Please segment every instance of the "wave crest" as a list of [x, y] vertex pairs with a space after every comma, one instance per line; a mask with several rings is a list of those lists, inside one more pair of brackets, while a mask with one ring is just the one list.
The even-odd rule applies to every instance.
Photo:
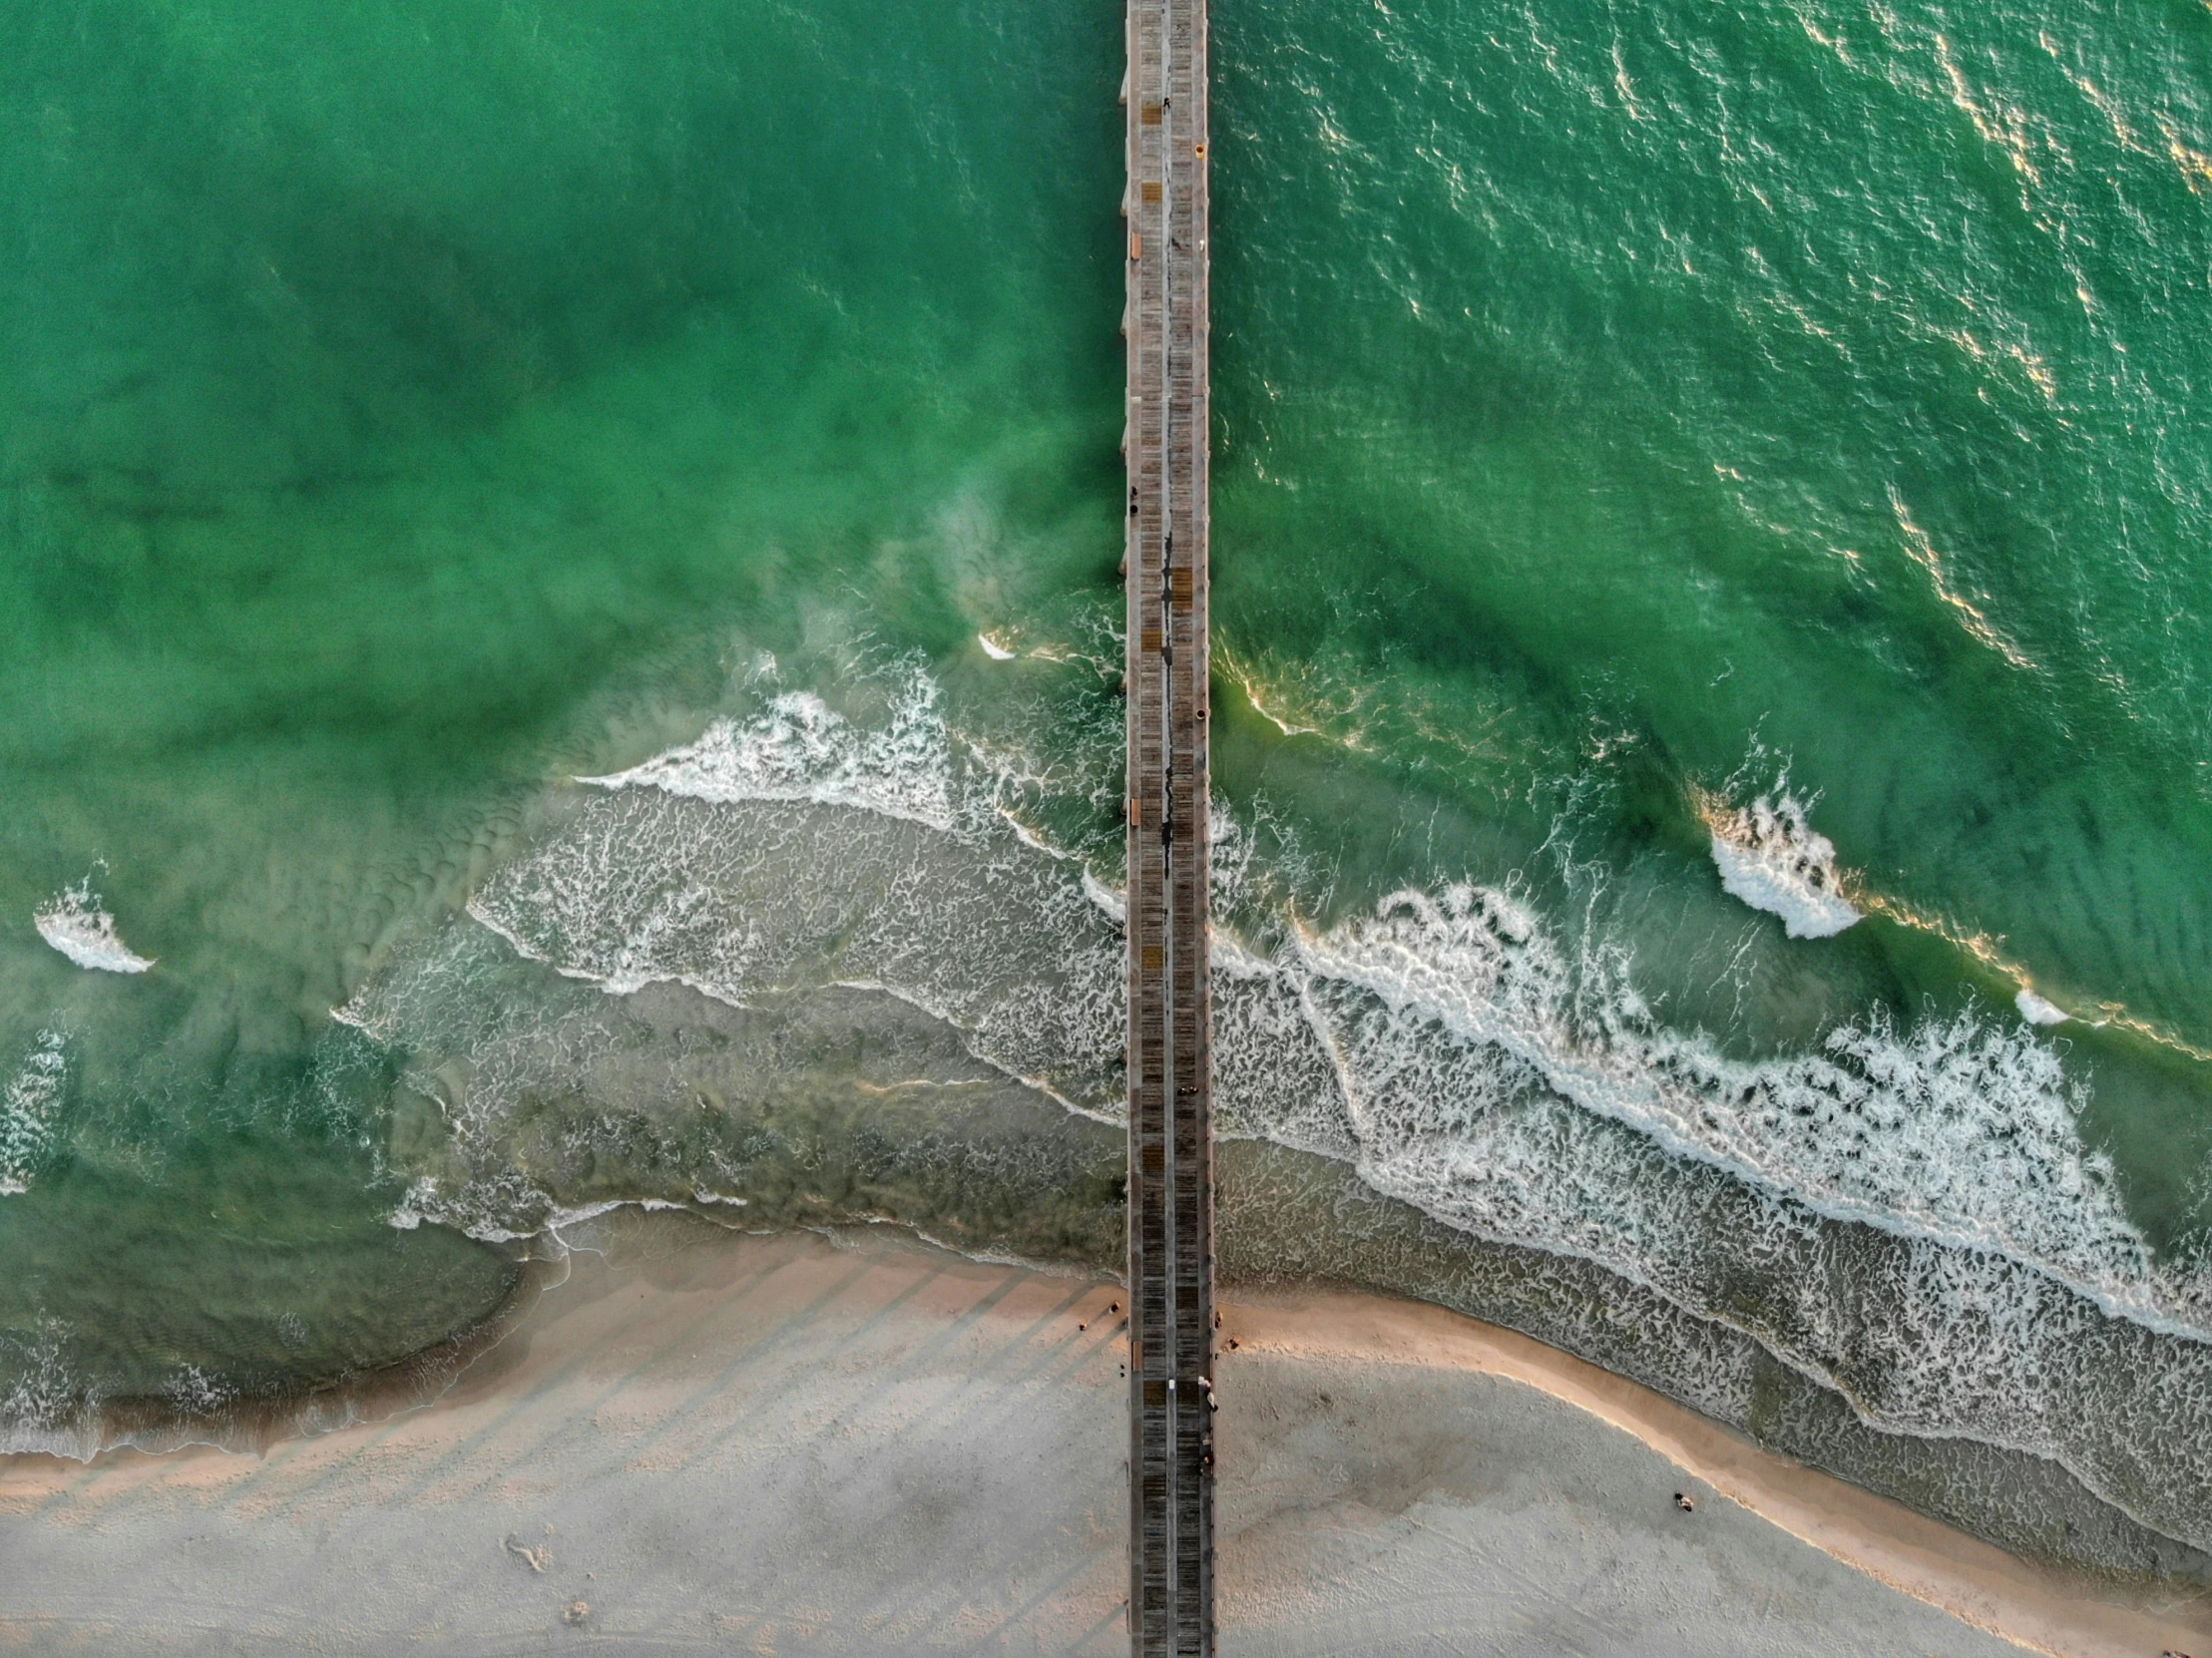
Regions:
[[58, 1030], [42, 1030], [0, 1093], [0, 1195], [17, 1195], [27, 1190], [33, 1176], [51, 1146], [52, 1120], [60, 1104], [68, 1076], [66, 1038]]
[[129, 975], [143, 974], [156, 966], [155, 960], [137, 955], [119, 937], [116, 921], [92, 890], [90, 878], [62, 892], [34, 913], [34, 925], [47, 944], [83, 969]]
[[1709, 831], [1711, 854], [1726, 891], [1753, 909], [1779, 917], [1791, 938], [1825, 938], [1841, 933], [1862, 919], [1862, 913], [1845, 896], [1832, 841], [1810, 828], [1808, 805], [1784, 790], [1760, 796], [1744, 807], [1732, 807], [1714, 797], [1701, 797], [1699, 805]]
[[[2109, 1164], [2080, 1141], [2081, 1090], [2034, 1030], [1967, 1015], [1902, 1029], [1877, 1014], [1833, 1031], [1818, 1049], [1753, 1063], [1658, 1023], [1603, 945], [1574, 948], [1522, 896], [1465, 883], [1389, 894], [1373, 912], [1320, 930], [1287, 923], [1272, 950], [1217, 937], [1214, 1018], [1219, 1129], [1339, 1158], [1369, 1185], [1468, 1233], [1604, 1266], [1700, 1319], [1737, 1328], [1892, 1432], [1971, 1437], [2059, 1460], [2109, 1500], [2175, 1535], [2211, 1540], [2212, 1299], [2201, 1279], [2161, 1268], [2122, 1208]], [[557, 1090], [561, 1071], [605, 1064], [648, 1036], [623, 1025], [622, 1007], [650, 985], [677, 982], [731, 1006], [860, 987], [940, 1021], [976, 1060], [1094, 1117], [1121, 1112], [1123, 943], [1111, 892], [1089, 870], [996, 812], [997, 766], [946, 728], [931, 690], [872, 730], [789, 698], [623, 776], [581, 802], [531, 851], [490, 878], [468, 909], [483, 928], [368, 986], [348, 1016], [388, 1041], [469, 1053], [461, 1083], [433, 1079], [456, 1135], [487, 1147]], [[469, 989], [494, 935], [521, 956], [612, 994], [601, 1012], [522, 1032], [511, 1011]], [[509, 1170], [486, 1166], [410, 1211], [517, 1227], [555, 1204]], [[1223, 914], [1250, 898], [1243, 861], [1216, 865]]]

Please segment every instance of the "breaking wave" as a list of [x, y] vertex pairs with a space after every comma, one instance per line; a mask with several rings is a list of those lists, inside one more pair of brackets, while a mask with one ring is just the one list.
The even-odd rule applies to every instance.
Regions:
[[1789, 938], [1825, 938], [1845, 931], [1861, 919], [1861, 912], [1844, 896], [1833, 843], [1810, 827], [1807, 805], [1783, 789], [1772, 795], [1761, 795], [1742, 808], [1709, 798], [1701, 803], [1711, 838], [1711, 853], [1726, 891], [1750, 907], [1781, 918]]
[[59, 894], [34, 913], [34, 923], [42, 938], [55, 950], [83, 969], [130, 975], [147, 973], [156, 963], [131, 951], [119, 937], [114, 917], [104, 907], [88, 880]]
[[957, 815], [949, 734], [939, 710], [940, 690], [926, 675], [914, 674], [891, 704], [889, 719], [879, 727], [860, 728], [811, 692], [796, 690], [774, 696], [763, 715], [748, 721], [716, 720], [700, 738], [624, 773], [580, 781], [611, 789], [648, 786], [712, 803], [799, 801], [852, 806], [942, 830], [951, 830]]
[[[1286, 922], [1269, 949], [1219, 939], [1214, 993], [1219, 1129], [1340, 1159], [1369, 1185], [1467, 1233], [1599, 1264], [1697, 1317], [1742, 1331], [1888, 1432], [1971, 1438], [2054, 1459], [2127, 1513], [2200, 1545], [2212, 1539], [2212, 1298], [2202, 1277], [2163, 1266], [2123, 1210], [2109, 1164], [2077, 1132], [2084, 1095], [2034, 1029], [1967, 1014], [1904, 1028], [1876, 1014], [1834, 1030], [1815, 1051], [1749, 1062], [1658, 1023], [1619, 966], [1570, 949], [1543, 915], [1514, 895], [1464, 884], [1390, 894], [1370, 913], [1323, 929]], [[485, 882], [461, 927], [371, 980], [343, 1017], [403, 1050], [467, 1053], [464, 1078], [425, 1077], [464, 1153], [458, 1175], [412, 1193], [407, 1212], [499, 1235], [556, 1206], [488, 1152], [560, 1077], [646, 1038], [621, 1028], [620, 1005], [655, 984], [680, 984], [733, 1008], [832, 990], [881, 993], [947, 1027], [977, 1062], [1090, 1116], [1121, 1111], [1122, 948], [1117, 900], [1094, 873], [1013, 820], [1002, 761], [947, 726], [935, 685], [915, 672], [873, 725], [796, 692], [637, 769], [594, 781], [532, 849]], [[597, 1011], [527, 1016], [478, 988], [501, 948], [606, 992]], [[1793, 857], [1818, 851], [1799, 814], [1768, 807]], [[1216, 883], [1243, 880], [1231, 822]]]
[[17, 1195], [27, 1190], [34, 1173], [47, 1154], [52, 1138], [52, 1120], [63, 1097], [68, 1071], [66, 1040], [61, 1033], [50, 1028], [39, 1033], [0, 1092], [0, 1195]]

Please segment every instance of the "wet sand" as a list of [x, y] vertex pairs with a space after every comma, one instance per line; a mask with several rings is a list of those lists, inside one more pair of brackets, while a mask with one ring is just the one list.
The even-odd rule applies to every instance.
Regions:
[[[573, 1646], [629, 1653], [1122, 1653], [1123, 1344], [1114, 1282], [971, 1262], [888, 1228], [748, 1237], [677, 1216], [625, 1212], [573, 1230], [571, 1271], [432, 1407], [244, 1455], [210, 1450], [0, 1462], [0, 1651], [92, 1653], [542, 1653]], [[1538, 1344], [1432, 1308], [1353, 1295], [1227, 1296], [1220, 1380], [1220, 1647], [1225, 1654], [1782, 1654], [2212, 1653], [2212, 1609], [2111, 1604], [1889, 1502], [1775, 1457], [1677, 1406]]]

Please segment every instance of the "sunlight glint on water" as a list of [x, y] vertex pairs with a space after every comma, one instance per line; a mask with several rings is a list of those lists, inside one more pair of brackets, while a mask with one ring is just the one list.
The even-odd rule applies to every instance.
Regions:
[[[583, 1206], [650, 1199], [807, 1218], [806, 1192], [982, 1247], [1110, 1256], [1111, 1195], [1084, 1149], [1118, 1110], [1119, 20], [1113, 6], [744, 6], [211, 0], [123, 17], [34, 2], [0, 71], [0, 1437], [79, 1449], [166, 1412], [214, 1419], [430, 1348], [500, 1304], [537, 1229]], [[1447, 1226], [1671, 1310], [1601, 1362], [1670, 1377], [1660, 1347], [1739, 1338], [1876, 1429], [2045, 1457], [2149, 1527], [2210, 1544], [2212, 1076], [2212, 596], [2203, 562], [2212, 457], [2190, 399], [2209, 374], [2212, 12], [1845, 3], [1377, 9], [1216, 0], [1215, 324], [1221, 1102], [1231, 1132], [1330, 1160]], [[1722, 1390], [1697, 1403], [1757, 1428], [1761, 1406]]]

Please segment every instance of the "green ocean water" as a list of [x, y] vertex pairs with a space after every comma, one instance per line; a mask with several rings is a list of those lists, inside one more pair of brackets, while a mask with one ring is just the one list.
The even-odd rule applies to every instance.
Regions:
[[[922, 640], [952, 636], [968, 589], [1019, 596], [1098, 577], [1110, 508], [1112, 110], [1111, 28], [1075, 17], [1012, 29], [988, 8], [884, 19], [875, 7], [83, 6], [9, 6], [0, 171], [0, 386], [5, 834], [0, 1047], [31, 1055], [48, 1030], [68, 1040], [66, 1099], [48, 1112], [33, 1189], [0, 1205], [0, 1322], [28, 1346], [60, 1319], [137, 1386], [285, 1346], [266, 1333], [298, 1297], [343, 1326], [345, 1357], [403, 1351], [497, 1299], [506, 1269], [447, 1232], [392, 1233], [393, 1188], [374, 1155], [377, 1082], [333, 1089], [330, 1022], [388, 927], [459, 895], [495, 846], [513, 801], [588, 724], [594, 699], [713, 660], [739, 619], [794, 637], [874, 602]], [[157, 971], [139, 980], [76, 971], [32, 931], [32, 912], [96, 867], [98, 893]], [[942, 527], [1003, 498], [1017, 504], [1021, 559]], [[135, 1234], [121, 1263], [78, 1254], [120, 1217]], [[212, 1324], [202, 1303], [241, 1277], [251, 1304]], [[336, 1256], [351, 1262], [335, 1306], [317, 1280]]]
[[[1109, 932], [1069, 871], [1115, 879], [1121, 353], [1119, 8], [996, 3], [0, 1], [0, 1430], [12, 1445], [78, 1444], [100, 1399], [207, 1408], [366, 1372], [475, 1324], [509, 1292], [527, 1235], [563, 1206], [743, 1186], [766, 1120], [853, 1073], [879, 1098], [923, 1061], [1111, 1115], [1113, 1032], [1081, 968]], [[1317, 1081], [1233, 1067], [1266, 996], [1224, 988], [1225, 1112], [1238, 1132], [1324, 1153], [1467, 1235], [1604, 1269], [1697, 1326], [1737, 1332], [1883, 1430], [2042, 1456], [2169, 1535], [2212, 1540], [2187, 1449], [2212, 1443], [2212, 1059], [2211, 437], [2193, 405], [2212, 372], [2212, 14], [2199, 4], [1385, 6], [1217, 0], [1213, 15], [1216, 779], [1231, 852], [1222, 925], [1254, 962], [1303, 986]], [[968, 1131], [884, 1108], [837, 1118], [862, 1161]], [[596, 794], [565, 781], [650, 764], [721, 730], [715, 765]], [[149, 972], [85, 968], [47, 938], [104, 918]], [[1776, 911], [1841, 895], [1864, 919], [1831, 937], [1794, 937]], [[2006, 1416], [2008, 1370], [2090, 1378]], [[743, 1012], [742, 1031], [646, 1000], [673, 984]], [[1878, 1318], [1904, 1345], [1854, 1370], [1852, 1320]], [[1751, 908], [1722, 879], [1733, 855], [1774, 889]]]

